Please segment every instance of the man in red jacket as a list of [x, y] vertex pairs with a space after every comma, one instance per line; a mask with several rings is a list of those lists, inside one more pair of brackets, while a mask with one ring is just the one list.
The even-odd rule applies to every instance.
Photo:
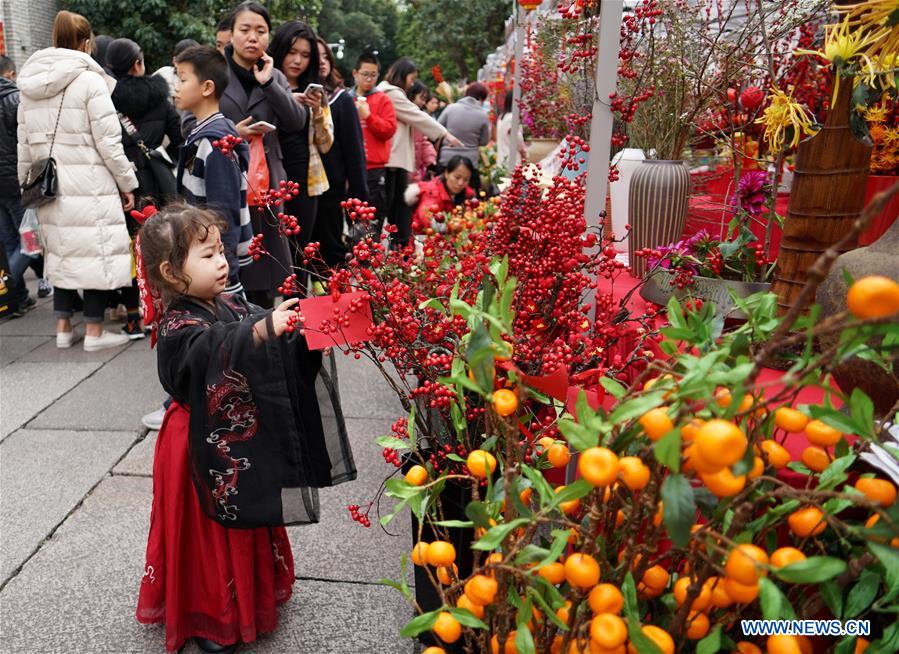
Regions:
[[387, 95], [375, 89], [379, 74], [379, 61], [374, 54], [361, 54], [353, 71], [355, 83], [356, 103], [362, 128], [366, 155], [367, 180], [370, 202], [378, 211], [377, 224], [383, 225], [387, 210], [386, 173], [386, 166], [390, 156], [392, 138], [397, 128], [397, 119], [393, 105]]

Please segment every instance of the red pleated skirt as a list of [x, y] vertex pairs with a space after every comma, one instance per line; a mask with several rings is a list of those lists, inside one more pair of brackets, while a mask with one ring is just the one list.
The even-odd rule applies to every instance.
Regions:
[[136, 617], [142, 624], [164, 623], [166, 630], [166, 651], [177, 651], [190, 637], [201, 637], [223, 644], [254, 641], [258, 634], [273, 631], [278, 623], [278, 606], [291, 598], [295, 564], [285, 528], [227, 529], [206, 516], [201, 508], [191, 479], [188, 452], [189, 410], [175, 402], [168, 411], [158, 436], [153, 467], [153, 497], [144, 576], [141, 581]]

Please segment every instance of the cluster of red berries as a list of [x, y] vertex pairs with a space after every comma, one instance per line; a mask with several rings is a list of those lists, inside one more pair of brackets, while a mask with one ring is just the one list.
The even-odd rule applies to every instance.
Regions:
[[213, 148], [219, 149], [224, 156], [230, 157], [233, 151], [238, 146], [245, 142], [241, 137], [228, 134], [218, 140], [214, 140], [212, 143]]
[[397, 450], [387, 447], [385, 447], [382, 452], [382, 454], [386, 462], [393, 465], [398, 468], [402, 466], [402, 461], [400, 456]]
[[461, 468], [461, 464], [447, 459], [449, 454], [455, 454], [461, 458], [465, 459], [468, 453], [463, 445], [459, 444], [454, 448], [451, 444], [447, 444], [440, 447], [439, 446], [428, 456], [428, 461], [435, 470], [435, 475], [440, 475], [444, 469], [449, 463]]
[[278, 206], [299, 196], [299, 185], [295, 182], [282, 180], [279, 185], [279, 189], [267, 189], [258, 194], [261, 205], [267, 207]]
[[758, 267], [764, 267], [768, 263], [765, 251], [765, 247], [763, 243], [759, 241], [750, 246], [754, 251], [754, 256], [755, 262]]
[[377, 211], [376, 207], [369, 205], [368, 203], [355, 198], [351, 198], [340, 203], [341, 208], [346, 211], [348, 216], [351, 221], [371, 221], [375, 219]]
[[709, 267], [715, 275], [720, 275], [724, 267], [724, 259], [719, 249], [714, 249], [709, 252], [707, 260]]
[[285, 297], [299, 295], [298, 277], [295, 273], [286, 277], [278, 288], [278, 293]]
[[431, 408], [449, 409], [452, 402], [455, 398], [455, 390], [441, 383], [428, 380], [424, 380], [420, 386], [410, 392], [410, 396], [415, 398], [420, 397], [430, 397], [429, 404]]
[[299, 223], [296, 217], [280, 211], [277, 215], [279, 223], [279, 231], [286, 236], [294, 236], [300, 234], [300, 228]]
[[287, 320], [286, 331], [291, 334], [298, 329], [300, 324], [304, 323], [304, 318], [298, 311], [298, 309], [294, 309], [292, 313], [288, 316]]
[[368, 514], [372, 506], [371, 503], [365, 513], [361, 513], [359, 505], [351, 504], [347, 507], [350, 512], [352, 519], [367, 528], [371, 527], [371, 523]]
[[269, 253], [264, 246], [264, 235], [260, 233], [253, 237], [248, 247], [248, 255], [255, 261], [259, 261], [261, 257]]

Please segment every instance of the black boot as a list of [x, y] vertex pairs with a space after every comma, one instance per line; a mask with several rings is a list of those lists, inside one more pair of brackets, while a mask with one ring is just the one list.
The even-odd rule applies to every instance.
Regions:
[[229, 654], [234, 651], [238, 644], [223, 645], [207, 639], [196, 637], [193, 638], [199, 648], [204, 652], [208, 654]]

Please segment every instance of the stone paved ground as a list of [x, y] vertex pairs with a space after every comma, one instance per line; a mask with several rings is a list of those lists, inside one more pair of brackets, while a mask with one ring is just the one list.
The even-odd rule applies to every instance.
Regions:
[[[162, 628], [139, 625], [133, 617], [143, 564], [152, 488], [151, 470], [155, 432], [147, 434], [139, 418], [159, 405], [164, 395], [155, 373], [155, 355], [146, 339], [115, 350], [86, 354], [79, 343], [69, 350], [56, 349], [51, 299], [47, 299], [25, 317], [0, 323], [0, 653], [45, 654], [164, 653]], [[351, 521], [345, 505], [371, 498], [388, 471], [372, 438], [385, 433], [401, 409], [372, 366], [339, 357], [341, 394], [359, 469], [359, 480], [322, 492], [323, 521], [317, 525], [289, 528], [298, 573], [292, 600], [282, 608], [279, 630], [238, 651], [260, 653], [337, 654], [411, 654], [417, 648], [397, 636], [401, 626], [412, 616], [398, 592], [377, 583], [380, 578], [398, 578], [400, 555], [410, 544], [408, 518], [390, 526], [391, 536], [376, 527], [366, 530]], [[200, 651], [191, 643], [184, 651], [193, 654]]]

